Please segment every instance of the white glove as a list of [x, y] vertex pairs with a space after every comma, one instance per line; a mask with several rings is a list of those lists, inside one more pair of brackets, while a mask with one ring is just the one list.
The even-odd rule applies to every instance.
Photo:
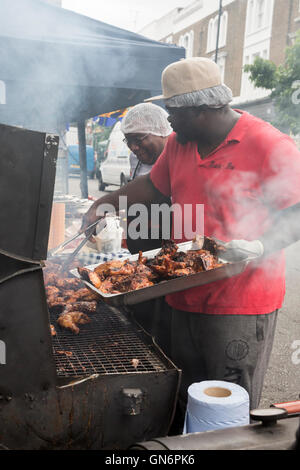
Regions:
[[262, 256], [264, 252], [264, 247], [261, 241], [257, 240], [252, 241], [242, 240], [232, 240], [232, 241], [224, 245], [226, 249], [224, 253], [222, 253], [221, 257], [228, 261], [237, 261], [248, 258], [256, 258]]

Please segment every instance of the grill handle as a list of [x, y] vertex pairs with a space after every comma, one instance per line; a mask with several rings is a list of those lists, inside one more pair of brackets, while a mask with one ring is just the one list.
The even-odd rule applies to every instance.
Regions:
[[143, 393], [141, 389], [137, 389], [126, 388], [122, 389], [123, 405], [123, 410], [126, 415], [135, 416], [135, 415], [139, 415], [141, 412], [141, 407], [143, 399]]
[[300, 400], [295, 400], [297, 401], [294, 401], [279, 403], [272, 404], [271, 406], [277, 408], [285, 409], [289, 415], [293, 414], [300, 413]]

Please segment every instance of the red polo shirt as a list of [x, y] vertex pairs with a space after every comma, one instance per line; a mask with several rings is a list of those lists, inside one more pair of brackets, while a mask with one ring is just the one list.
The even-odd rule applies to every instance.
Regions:
[[[170, 136], [163, 152], [152, 169], [150, 176], [153, 183], [160, 192], [172, 198], [172, 203], [180, 206], [183, 213], [185, 204], [192, 206], [192, 217], [195, 218], [196, 204], [204, 204], [204, 234], [225, 241], [236, 239], [254, 240], [260, 237], [272, 223], [272, 211], [288, 207], [300, 201], [300, 154], [293, 140], [267, 123], [245, 112], [237, 110], [241, 116], [225, 140], [203, 160], [197, 150], [197, 145], [194, 141], [183, 146], [177, 142], [175, 132]], [[166, 300], [172, 306], [180, 310], [213, 314], [266, 314], [282, 307], [285, 291], [285, 261], [283, 252], [277, 252], [258, 263], [250, 263], [244, 272], [237, 276], [167, 296]], [[180, 239], [173, 237], [176, 242], [186, 241], [184, 230]]]

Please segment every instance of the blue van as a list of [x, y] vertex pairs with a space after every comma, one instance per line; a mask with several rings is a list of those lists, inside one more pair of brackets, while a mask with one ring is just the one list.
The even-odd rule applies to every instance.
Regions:
[[[80, 174], [79, 151], [79, 145], [68, 145], [68, 168], [69, 174], [73, 174], [78, 175]], [[95, 175], [96, 169], [96, 158], [93, 146], [87, 144], [86, 148], [87, 160], [87, 173], [89, 178], [93, 179]]]

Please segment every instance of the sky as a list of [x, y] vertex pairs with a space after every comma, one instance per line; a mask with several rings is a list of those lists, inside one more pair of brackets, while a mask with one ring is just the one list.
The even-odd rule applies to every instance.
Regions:
[[147, 24], [157, 19], [166, 14], [173, 9], [177, 7], [184, 7], [192, 3], [194, 0], [105, 0], [62, 0], [62, 7], [118, 27], [132, 31], [137, 32]]

